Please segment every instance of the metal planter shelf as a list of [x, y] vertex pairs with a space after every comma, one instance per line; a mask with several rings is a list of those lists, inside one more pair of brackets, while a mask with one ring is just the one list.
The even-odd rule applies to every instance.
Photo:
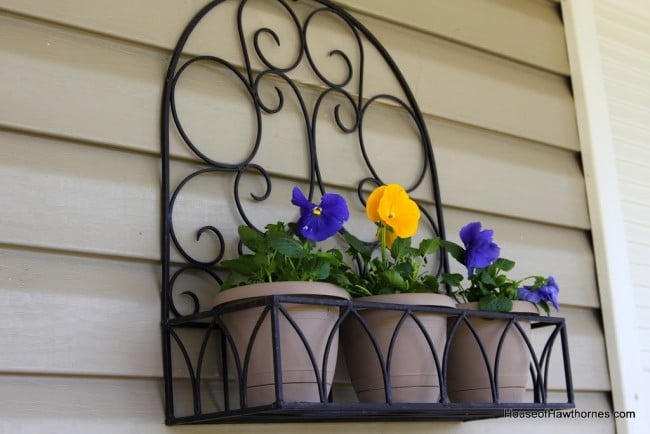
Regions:
[[[191, 395], [184, 395], [183, 400], [192, 402], [192, 408], [187, 415], [176, 415], [173, 407], [174, 395], [168, 396], [168, 424], [199, 423], [271, 422], [337, 421], [391, 421], [446, 420], [464, 421], [505, 416], [506, 410], [521, 411], [570, 409], [574, 407], [574, 400], [569, 357], [566, 325], [563, 318], [505, 313], [470, 311], [440, 307], [362, 302], [283, 295], [262, 297], [241, 302], [232, 302], [213, 310], [170, 321], [165, 328], [178, 340], [179, 329], [187, 329], [198, 337], [194, 350], [183, 347], [185, 366], [189, 371]], [[490, 370], [493, 402], [481, 403], [465, 403], [451, 402], [447, 394], [446, 380], [448, 349], [454, 336], [450, 333], [443, 348], [433, 348], [440, 367], [440, 398], [435, 402], [392, 402], [389, 385], [386, 402], [376, 403], [349, 402], [350, 393], [343, 393], [347, 402], [339, 401], [336, 385], [328, 395], [321, 392], [321, 402], [292, 402], [283, 400], [282, 368], [281, 329], [277, 324], [279, 320], [291, 315], [282, 307], [295, 304], [332, 306], [339, 308], [340, 316], [332, 330], [323, 330], [324, 335], [339, 331], [343, 319], [367, 308], [394, 310], [407, 317], [427, 312], [443, 314], [449, 318], [450, 330], [455, 323], [466, 324], [477, 318], [505, 319], [512, 324], [505, 332], [521, 335], [514, 323], [532, 321], [533, 338], [523, 337], [530, 351], [530, 377], [527, 401], [518, 403], [498, 402], [498, 365], [489, 369], [483, 360], [477, 360], [475, 369]], [[272, 356], [275, 379], [275, 400], [264, 405], [247, 407], [245, 401], [246, 392], [245, 376], [237, 374], [232, 359], [228, 362], [225, 349], [231, 346], [227, 334], [221, 332], [223, 315], [258, 307], [277, 326], [272, 328], [273, 351]], [[548, 380], [550, 375], [564, 378], [564, 387], [556, 391], [555, 397], [565, 395], [561, 402], [553, 402], [548, 395]], [[204, 363], [211, 353], [218, 366], [219, 378], [202, 379], [202, 370], [208, 370]], [[314, 378], [324, 382], [322, 364], [314, 360]], [[219, 407], [205, 408], [205, 396], [210, 397]], [[247, 368], [245, 355], [241, 355], [239, 372], [245, 372]], [[551, 353], [561, 353], [552, 363]], [[383, 370], [387, 367], [383, 358], [379, 362]], [[395, 335], [399, 340], [399, 324]], [[303, 335], [299, 329], [293, 328], [297, 334]], [[483, 344], [477, 340], [476, 345], [482, 348]], [[389, 359], [389, 353], [381, 356]]]
[[[211, 0], [195, 14], [180, 35], [166, 72], [161, 104], [161, 324], [166, 423], [290, 422], [319, 421], [466, 420], [503, 416], [505, 410], [561, 409], [574, 407], [566, 326], [563, 318], [463, 311], [450, 308], [368, 303], [288, 296], [271, 296], [240, 304], [236, 302], [211, 310], [210, 300], [223, 282], [219, 262], [243, 247], [232, 237], [241, 222], [255, 228], [262, 216], [273, 215], [263, 205], [273, 208], [272, 179], [280, 179], [279, 185], [301, 177], [310, 199], [336, 188], [349, 194], [356, 190], [359, 202], [347, 205], [363, 209], [368, 191], [393, 179], [384, 168], [373, 166], [372, 161], [381, 161], [370, 151], [384, 148], [371, 142], [378, 137], [366, 115], [379, 108], [385, 119], [395, 117], [416, 143], [411, 167], [395, 167], [397, 174], [413, 174], [407, 192], [417, 192], [423, 232], [446, 239], [442, 205], [432, 143], [425, 122], [414, 95], [389, 52], [362, 23], [330, 0], [263, 0]], [[356, 402], [354, 393], [339, 382], [326, 394], [328, 377], [314, 367], [313, 376], [320, 383], [317, 402], [291, 402], [282, 380], [281, 327], [274, 327], [271, 364], [275, 377], [272, 400], [261, 406], [246, 406], [248, 390], [243, 381], [246, 356], [228, 372], [228, 337], [223, 316], [258, 306], [276, 323], [286, 315], [281, 306], [285, 304], [324, 304], [334, 309], [341, 320], [371, 307], [399, 312], [412, 319], [426, 312], [444, 313], [464, 324], [478, 317], [509, 320], [509, 333], [522, 333], [521, 321], [531, 321], [535, 338], [526, 342], [521, 352], [530, 354], [530, 381], [527, 402], [512, 404], [498, 400], [498, 374], [491, 374], [491, 403], [460, 403], [448, 398], [448, 346], [455, 341], [451, 331], [445, 345], [432, 346], [430, 338], [423, 345], [435, 360], [439, 397], [423, 402], [399, 402], [394, 398], [389, 376], [384, 375], [384, 402]], [[195, 128], [214, 122], [214, 113], [224, 114], [218, 126], [238, 130], [248, 123], [230, 121], [249, 104], [251, 133], [243, 140], [225, 131], [195, 134]], [[257, 155], [279, 154], [277, 150], [258, 151], [271, 145], [282, 146], [291, 167], [304, 162], [306, 171], [283, 172], [284, 168], [266, 169], [267, 162]], [[336, 152], [337, 161], [354, 164], [354, 172], [342, 165], [336, 169], [348, 176], [359, 171], [354, 181], [346, 181], [320, 165], [326, 152]], [[303, 134], [278, 134], [285, 124], [267, 129], [282, 113], [296, 117]], [[447, 255], [443, 250], [428, 263], [434, 276], [449, 271]], [[341, 136], [355, 143], [335, 151], [328, 139]], [[278, 48], [294, 50], [281, 64], [273, 63]], [[317, 55], [307, 40], [334, 45]], [[349, 38], [343, 46], [337, 46], [338, 39], [328, 37], [333, 29]], [[390, 83], [390, 91], [377, 93], [377, 83]], [[226, 97], [212, 95], [213, 88], [230, 92]], [[382, 66], [388, 76], [371, 84], [367, 80], [379, 78]], [[321, 141], [319, 132], [325, 124], [330, 133]], [[388, 363], [378, 356], [377, 362], [386, 374]], [[484, 350], [476, 365], [487, 367]], [[241, 150], [239, 159], [224, 150]], [[270, 26], [259, 26], [270, 13]], [[565, 392], [566, 400], [550, 402]], [[554, 379], [550, 396], [548, 379]], [[332, 65], [343, 68], [335, 75]], [[234, 370], [241, 374], [228, 381]], [[252, 18], [253, 26], [244, 17]]]

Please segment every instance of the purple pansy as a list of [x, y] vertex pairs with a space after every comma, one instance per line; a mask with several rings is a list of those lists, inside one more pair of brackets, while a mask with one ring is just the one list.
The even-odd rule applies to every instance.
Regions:
[[470, 276], [473, 274], [475, 268], [483, 268], [488, 266], [498, 259], [500, 254], [500, 247], [492, 241], [493, 237], [493, 230], [481, 230], [481, 226], [480, 222], [472, 222], [463, 227], [460, 231], [460, 237], [465, 246], [465, 265]]
[[518, 299], [529, 301], [534, 303], [545, 302], [551, 302], [556, 310], [559, 311], [558, 297], [559, 293], [559, 288], [553, 277], [549, 276], [546, 280], [546, 284], [538, 289], [534, 290], [527, 286], [518, 289]]
[[298, 187], [294, 187], [292, 194], [292, 198], [291, 203], [299, 207], [301, 216], [297, 223], [297, 231], [304, 237], [316, 242], [325, 240], [338, 232], [349, 217], [349, 211], [346, 203], [343, 197], [337, 194], [323, 194], [320, 204], [316, 205], [310, 202], [304, 195]]

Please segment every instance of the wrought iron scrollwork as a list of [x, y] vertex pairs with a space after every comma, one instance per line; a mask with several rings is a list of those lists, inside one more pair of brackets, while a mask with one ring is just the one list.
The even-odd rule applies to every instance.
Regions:
[[[428, 174], [431, 180], [435, 215], [430, 214], [427, 206], [419, 205], [433, 234], [444, 236], [440, 196], [430, 140], [419, 108], [403, 76], [385, 49], [364, 26], [342, 9], [326, 0], [314, 0], [312, 9], [302, 20], [294, 10], [295, 5], [283, 0], [272, 0], [295, 27], [290, 29], [297, 51], [285, 65], [278, 64], [262, 47], [262, 39], [268, 39], [280, 47], [283, 42], [277, 31], [269, 27], [246, 29], [245, 10], [254, 0], [239, 0], [236, 13], [239, 48], [243, 59], [243, 66], [213, 54], [183, 55], [188, 39], [206, 16], [226, 1], [218, 0], [209, 3], [193, 18], [183, 33], [175, 49], [168, 69], [163, 98], [162, 123], [163, 186], [163, 235], [164, 263], [169, 264], [172, 248], [195, 270], [201, 270], [219, 281], [214, 268], [225, 255], [224, 238], [216, 222], [196, 229], [195, 241], [212, 239], [217, 245], [214, 257], [207, 260], [197, 257], [189, 251], [178, 236], [174, 221], [177, 199], [187, 186], [203, 175], [231, 173], [234, 205], [243, 223], [255, 227], [242, 202], [241, 182], [245, 175], [260, 175], [266, 185], [262, 194], [249, 193], [254, 202], [263, 202], [269, 198], [272, 188], [272, 174], [261, 164], [254, 161], [263, 143], [263, 124], [285, 108], [288, 90], [298, 104], [305, 136], [296, 140], [296, 146], [305, 148], [308, 156], [309, 199], [317, 192], [325, 194], [328, 183], [319, 165], [318, 154], [328, 150], [317, 143], [316, 132], [324, 101], [335, 96], [344, 100], [333, 105], [333, 122], [342, 133], [356, 135], [360, 153], [367, 170], [355, 187], [363, 204], [367, 185], [383, 185], [385, 181], [375, 168], [364, 137], [364, 120], [370, 107], [377, 104], [386, 104], [399, 107], [407, 114], [420, 141], [421, 166], [407, 169], [417, 175], [412, 185], [406, 186], [409, 193], [421, 186]], [[199, 65], [209, 65], [228, 71], [235, 85], [243, 87], [255, 119], [252, 147], [238, 162], [221, 161], [202, 150], [202, 144], [194, 141], [184, 126], [178, 107], [177, 86], [189, 69]], [[329, 76], [308, 43], [312, 23], [322, 16], [334, 19], [349, 31], [357, 51], [354, 55], [338, 48], [332, 49], [326, 54], [344, 70], [338, 78]], [[399, 84], [403, 95], [385, 94], [366, 95], [364, 88], [365, 55], [366, 45], [373, 47], [382, 57]], [[170, 132], [174, 128], [185, 145], [197, 158], [202, 166], [187, 175], [175, 186], [170, 185]], [[303, 85], [289, 75], [306, 62], [320, 89], [311, 108], [305, 100]], [[182, 316], [174, 306], [175, 280], [167, 269], [164, 279], [167, 312], [175, 316]], [[268, 82], [275, 94], [275, 102], [263, 96], [262, 87]], [[444, 254], [439, 256], [438, 273], [446, 266]], [[343, 120], [343, 102], [352, 119]], [[179, 291], [199, 302], [191, 290]], [[201, 237], [209, 232], [213, 237]]]

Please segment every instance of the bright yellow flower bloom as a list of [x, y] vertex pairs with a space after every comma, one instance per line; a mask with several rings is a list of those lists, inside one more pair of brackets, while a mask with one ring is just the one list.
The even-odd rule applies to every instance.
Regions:
[[383, 185], [378, 187], [372, 192], [368, 198], [366, 206], [366, 210], [368, 218], [374, 223], [380, 222], [381, 219], [378, 212], [379, 204], [383, 196], [383, 194], [387, 186]]
[[375, 223], [378, 222], [383, 226], [390, 227], [396, 236], [402, 238], [408, 238], [415, 234], [417, 230], [420, 217], [420, 211], [417, 204], [409, 198], [408, 193], [399, 184], [390, 184], [385, 186], [381, 186], [374, 190], [369, 197], [367, 202], [366, 209], [368, 218]]

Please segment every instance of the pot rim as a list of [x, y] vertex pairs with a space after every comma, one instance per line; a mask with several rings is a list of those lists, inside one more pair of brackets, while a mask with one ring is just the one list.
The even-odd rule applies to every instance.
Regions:
[[454, 308], [456, 304], [455, 300], [451, 297], [445, 294], [433, 293], [395, 293], [393, 294], [384, 294], [360, 297], [353, 299], [356, 301], [371, 302], [400, 304], [411, 305], [419, 305]]
[[[504, 313], [526, 314], [533, 315], [540, 315], [539, 309], [536, 304], [528, 301], [522, 300], [512, 300], [513, 306], [512, 310]], [[467, 303], [460, 303], [456, 305], [456, 308], [460, 309], [476, 311], [481, 311], [479, 308], [479, 302], [469, 302]]]
[[302, 295], [314, 297], [319, 297], [337, 298], [349, 300], [351, 295], [343, 289], [333, 284], [325, 282], [305, 281], [277, 281], [275, 282], [266, 282], [251, 284], [233, 288], [220, 292], [214, 297], [212, 305], [216, 307], [223, 304], [234, 301], [257, 298], [272, 295]]

